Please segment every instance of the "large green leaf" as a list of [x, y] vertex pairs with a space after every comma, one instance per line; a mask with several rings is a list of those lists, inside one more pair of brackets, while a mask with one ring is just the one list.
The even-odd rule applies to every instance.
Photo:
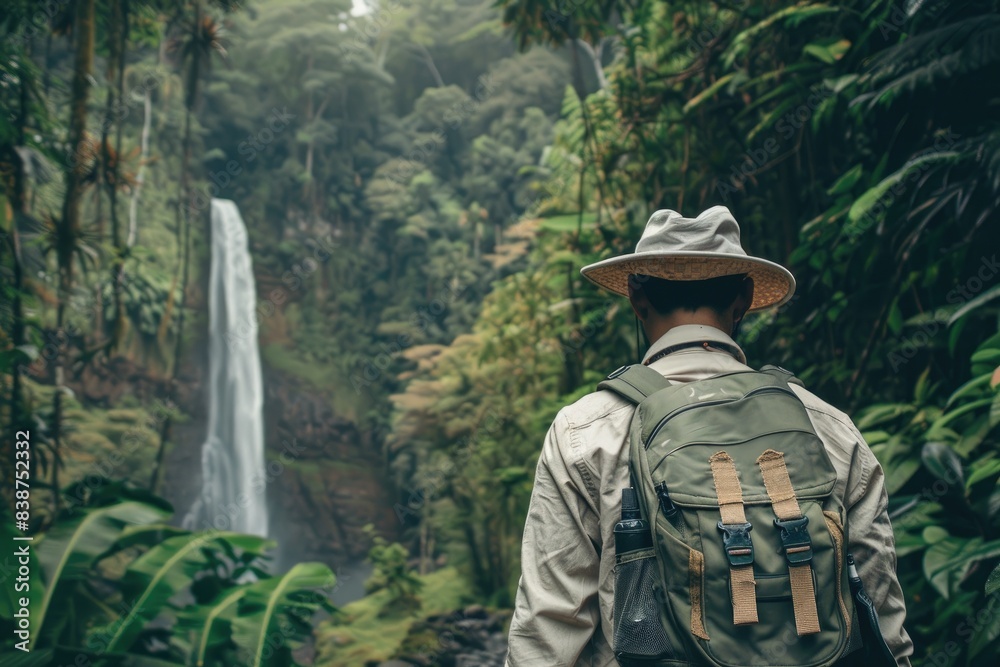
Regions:
[[31, 611], [37, 629], [33, 636], [32, 647], [45, 628], [46, 617], [56, 591], [69, 582], [89, 576], [91, 567], [95, 561], [109, 550], [127, 526], [147, 524], [163, 521], [170, 516], [170, 512], [161, 507], [138, 501], [127, 501], [103, 507], [78, 509], [79, 516], [67, 521], [58, 522], [45, 536], [37, 548], [45, 582], [45, 591]]
[[891, 421], [902, 415], [917, 411], [914, 405], [902, 403], [890, 404], [876, 405], [867, 410], [861, 418], [857, 420], [857, 427], [863, 432]]
[[884, 464], [886, 492], [891, 495], [896, 493], [910, 480], [920, 467], [920, 461], [913, 458], [901, 458], [903, 459], [893, 460]]
[[275, 544], [265, 538], [229, 532], [212, 531], [172, 537], [152, 548], [129, 565], [122, 580], [123, 593], [126, 599], [131, 601], [131, 609], [129, 613], [98, 633], [106, 640], [107, 651], [128, 650], [145, 625], [159, 614], [171, 597], [190, 585], [192, 577], [206, 561], [202, 549], [214, 547], [225, 541], [239, 548], [257, 553], [261, 553]]
[[964, 475], [962, 461], [951, 448], [941, 442], [929, 442], [924, 445], [921, 452], [921, 456], [924, 466], [936, 477], [943, 480], [949, 484], [964, 485]]
[[789, 27], [797, 25], [808, 18], [833, 12], [841, 11], [839, 7], [818, 3], [813, 4], [802, 3], [783, 8], [768, 16], [754, 25], [744, 30], [735, 37], [724, 54], [723, 61], [727, 69], [731, 67], [737, 58], [743, 55], [747, 50], [762, 34], [777, 24], [782, 23]]
[[1000, 459], [981, 459], [971, 466], [971, 472], [966, 482], [966, 488], [969, 489], [976, 483], [1000, 473]]
[[973, 564], [981, 560], [993, 558], [1000, 556], [1000, 540], [983, 543], [981, 538], [966, 539], [951, 537], [935, 543], [925, 552], [923, 566], [925, 576], [934, 588], [945, 598], [949, 598], [965, 578]]
[[851, 46], [851, 42], [846, 39], [835, 37], [828, 37], [806, 45], [803, 49], [803, 53], [814, 57], [826, 64], [831, 65], [842, 58]]
[[[324, 563], [298, 563], [283, 576], [263, 580], [250, 585], [241, 599], [239, 617], [233, 621], [234, 640], [242, 649], [250, 651], [251, 660], [249, 664], [253, 667], [261, 667], [264, 663], [264, 654], [272, 627], [277, 621], [280, 614], [296, 611], [310, 613], [320, 606], [332, 610], [323, 593], [315, 592], [315, 589], [332, 590], [335, 579], [333, 572]], [[282, 642], [286, 647], [292, 645], [299, 637], [282, 631]]]
[[231, 638], [231, 624], [236, 615], [237, 609], [236, 603], [244, 597], [250, 585], [246, 585], [226, 590], [212, 603], [185, 609], [177, 614], [180, 627], [194, 632], [196, 640], [189, 658], [199, 667], [203, 666], [207, 660], [209, 649]]
[[937, 152], [921, 156], [908, 161], [905, 165], [882, 180], [859, 197], [851, 207], [848, 213], [848, 218], [851, 223], [855, 223], [863, 217], [895, 186], [899, 184], [909, 175], [917, 171], [925, 169], [938, 162], [952, 161], [958, 157], [958, 153], [951, 151], [947, 152]]
[[687, 102], [682, 109], [682, 113], [687, 113], [696, 108], [713, 96], [734, 79], [736, 73], [734, 72], [721, 77], [716, 81]]
[[956, 402], [958, 398], [963, 398], [976, 390], [986, 386], [990, 379], [990, 374], [985, 374], [970, 380], [954, 391], [948, 399], [945, 407], [946, 409]]
[[987, 595], [992, 595], [1000, 590], [1000, 565], [998, 565], [991, 573], [985, 585], [985, 591]]
[[966, 315], [980, 307], [986, 303], [1000, 297], [1000, 285], [996, 285], [987, 290], [983, 293], [971, 299], [955, 311], [951, 316], [948, 321], [949, 326], [953, 324]]

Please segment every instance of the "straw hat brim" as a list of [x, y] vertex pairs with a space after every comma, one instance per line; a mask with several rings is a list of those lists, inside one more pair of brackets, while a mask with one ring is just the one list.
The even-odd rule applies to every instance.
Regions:
[[775, 263], [759, 258], [727, 253], [703, 252], [638, 252], [608, 259], [581, 268], [581, 274], [596, 284], [620, 295], [628, 296], [628, 275], [633, 274], [647, 275], [670, 280], [704, 280], [734, 274], [747, 274], [754, 280], [754, 298], [749, 310], [754, 311], [786, 303], [794, 295], [795, 281], [790, 271]]

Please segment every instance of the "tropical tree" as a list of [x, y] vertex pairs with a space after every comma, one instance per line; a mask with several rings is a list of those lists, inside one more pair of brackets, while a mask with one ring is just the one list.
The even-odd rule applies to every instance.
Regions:
[[65, 193], [61, 216], [53, 222], [51, 245], [57, 257], [59, 280], [56, 326], [59, 346], [55, 367], [55, 384], [57, 389], [53, 394], [51, 440], [53, 462], [52, 467], [53, 507], [57, 514], [60, 507], [59, 469], [62, 420], [62, 400], [64, 395], [65, 375], [66, 336], [64, 325], [69, 296], [74, 284], [74, 260], [85, 248], [80, 215], [80, 205], [84, 180], [89, 161], [93, 156], [89, 154], [86, 136], [87, 110], [94, 50], [95, 8], [94, 0], [86, 0], [75, 4], [74, 29], [74, 70], [71, 95], [68, 143], [70, 150], [65, 177]]

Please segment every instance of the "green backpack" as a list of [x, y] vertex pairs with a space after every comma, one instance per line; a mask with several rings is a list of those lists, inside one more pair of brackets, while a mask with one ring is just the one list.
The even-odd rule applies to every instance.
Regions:
[[614, 632], [615, 654], [622, 666], [715, 665], [726, 667], [776, 665], [831, 666], [861, 646], [848, 580], [846, 511], [833, 493], [837, 475], [800, 399], [790, 390], [789, 381], [802, 384], [784, 369], [767, 365], [760, 371], [740, 371], [673, 385], [654, 370], [640, 364], [619, 368], [597, 387], [614, 391], [637, 405], [630, 427], [630, 470], [641, 513], [652, 533], [652, 547], [617, 554]]

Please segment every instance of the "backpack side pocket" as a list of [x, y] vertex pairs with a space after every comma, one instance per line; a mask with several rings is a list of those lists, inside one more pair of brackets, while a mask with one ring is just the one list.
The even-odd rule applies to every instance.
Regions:
[[675, 655], [661, 618], [663, 592], [654, 548], [647, 548], [617, 555], [616, 560], [614, 608], [614, 653], [621, 667], [650, 665], [651, 661], [672, 659]]

